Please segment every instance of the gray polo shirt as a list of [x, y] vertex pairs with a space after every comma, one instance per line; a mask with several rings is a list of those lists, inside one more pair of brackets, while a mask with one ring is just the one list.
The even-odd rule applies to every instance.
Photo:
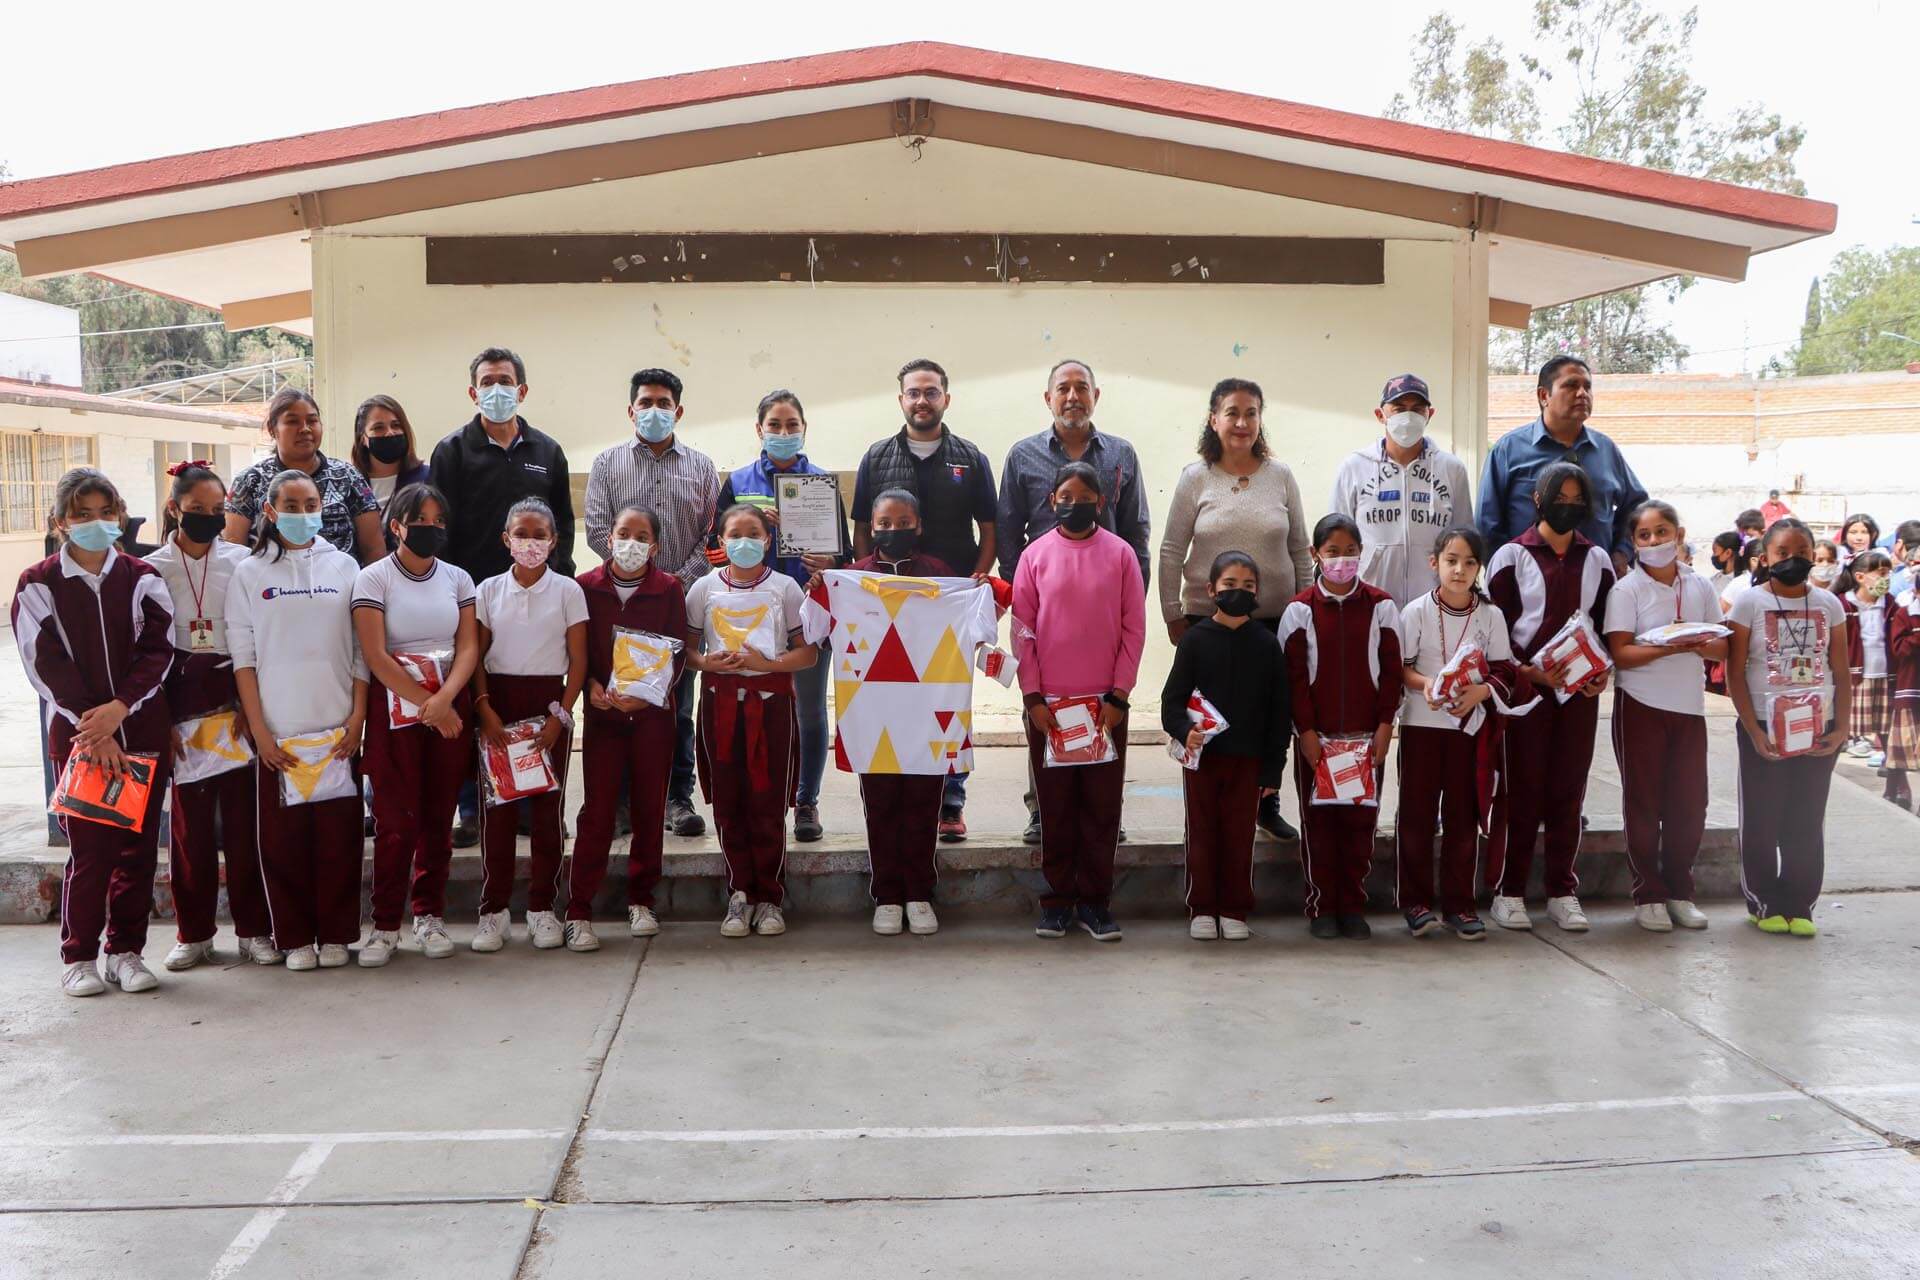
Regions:
[[[1069, 458], [1052, 427], [1045, 431], [1017, 441], [1010, 450], [1003, 469], [996, 521], [997, 554], [1001, 577], [1011, 580], [1024, 547], [1057, 525], [1050, 499], [1054, 476]], [[1092, 466], [1101, 479], [1104, 500], [1099, 523], [1131, 545], [1140, 564], [1144, 584], [1150, 582], [1150, 516], [1136, 452], [1127, 440], [1094, 429], [1081, 460]]]

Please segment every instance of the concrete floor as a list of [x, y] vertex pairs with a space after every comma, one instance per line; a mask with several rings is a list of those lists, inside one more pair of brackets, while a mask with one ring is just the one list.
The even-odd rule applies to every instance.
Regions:
[[1828, 897], [1817, 941], [1763, 938], [1723, 904], [1705, 935], [1644, 935], [1620, 908], [1600, 908], [1590, 936], [1502, 934], [1479, 946], [1408, 938], [1383, 916], [1372, 944], [1311, 942], [1297, 921], [1262, 921], [1248, 944], [1193, 944], [1172, 921], [1133, 926], [1120, 946], [1040, 941], [1005, 920], [952, 920], [937, 938], [877, 938], [855, 923], [801, 921], [785, 939], [721, 940], [711, 923], [671, 925], [649, 945], [613, 934], [597, 955], [508, 951], [431, 963], [409, 948], [389, 970], [297, 973], [226, 963], [164, 978], [157, 995], [60, 996], [50, 927], [0, 928], [0, 1275], [62, 1277], [302, 1276], [370, 1271], [405, 1277], [723, 1276], [770, 1266], [793, 1278], [904, 1272], [937, 1276], [1226, 1274], [1663, 1276], [1920, 1274], [1920, 1054], [1920, 984], [1913, 983], [1920, 893], [1861, 893]]

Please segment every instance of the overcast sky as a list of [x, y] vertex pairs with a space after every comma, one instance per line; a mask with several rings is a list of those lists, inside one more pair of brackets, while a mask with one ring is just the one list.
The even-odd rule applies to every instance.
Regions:
[[[1531, 0], [1383, 0], [1331, 5], [1191, 1], [1135, 7], [1082, 1], [983, 0], [937, 7], [853, 0], [822, 5], [749, 3], [668, 6], [472, 1], [453, 6], [338, 0], [325, 6], [199, 3], [168, 24], [153, 6], [111, 3], [18, 5], [8, 19], [0, 101], [0, 160], [18, 177], [38, 176], [452, 107], [691, 70], [914, 39], [934, 39], [1147, 74], [1376, 115], [1405, 83], [1409, 42], [1431, 12], [1445, 7], [1477, 35], [1524, 38]], [[1700, 284], [1680, 302], [1676, 321], [1698, 370], [1737, 372], [1785, 349], [1797, 334], [1809, 282], [1841, 247], [1920, 244], [1920, 99], [1914, 92], [1920, 5], [1913, 0], [1701, 0], [1696, 70], [1716, 114], [1755, 100], [1808, 128], [1799, 168], [1811, 195], [1841, 207], [1835, 236], [1756, 258], [1744, 285]]]

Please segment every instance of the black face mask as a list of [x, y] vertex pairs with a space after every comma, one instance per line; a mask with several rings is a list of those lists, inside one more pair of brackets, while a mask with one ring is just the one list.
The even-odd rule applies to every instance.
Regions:
[[1768, 568], [1767, 575], [1769, 579], [1790, 587], [1795, 587], [1804, 583], [1809, 577], [1812, 567], [1812, 561], [1804, 557], [1794, 556], [1771, 564]]
[[370, 455], [373, 459], [382, 463], [399, 463], [407, 456], [407, 442], [404, 433], [379, 437], [370, 437], [366, 443]]
[[447, 542], [447, 530], [443, 527], [424, 524], [415, 524], [406, 526], [404, 542], [406, 548], [418, 556], [429, 559], [436, 557]]
[[1588, 517], [1589, 507], [1584, 503], [1572, 503], [1556, 502], [1547, 505], [1542, 511], [1542, 515], [1549, 527], [1557, 534], [1564, 535], [1573, 531]]
[[1096, 520], [1098, 508], [1097, 503], [1083, 502], [1061, 502], [1054, 505], [1054, 513], [1059, 524], [1070, 533], [1082, 533], [1093, 527]]
[[217, 513], [210, 514], [183, 512], [180, 519], [179, 531], [186, 540], [199, 544], [210, 543], [221, 534], [225, 527], [225, 516]]
[[1254, 612], [1257, 602], [1256, 592], [1244, 589], [1231, 589], [1215, 593], [1214, 600], [1217, 610], [1230, 617], [1248, 617]]
[[896, 563], [910, 559], [917, 547], [920, 532], [917, 528], [893, 528], [874, 532], [874, 545], [883, 559]]

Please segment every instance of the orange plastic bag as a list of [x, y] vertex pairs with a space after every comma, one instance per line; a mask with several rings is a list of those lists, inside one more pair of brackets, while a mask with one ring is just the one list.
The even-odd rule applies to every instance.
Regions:
[[142, 829], [157, 763], [157, 754], [124, 754], [125, 772], [111, 772], [97, 763], [76, 743], [63, 770], [49, 806], [49, 812], [134, 832]]

